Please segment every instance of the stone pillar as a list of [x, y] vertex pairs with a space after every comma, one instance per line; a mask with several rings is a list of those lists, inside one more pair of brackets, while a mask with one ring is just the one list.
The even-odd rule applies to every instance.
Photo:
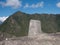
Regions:
[[38, 20], [30, 20], [29, 29], [28, 36], [36, 36], [41, 33], [42, 33], [41, 28], [41, 22]]

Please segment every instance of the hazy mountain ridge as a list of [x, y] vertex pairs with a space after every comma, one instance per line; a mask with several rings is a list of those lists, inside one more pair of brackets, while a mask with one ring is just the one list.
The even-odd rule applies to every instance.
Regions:
[[3, 22], [0, 21], [0, 26]]
[[[17, 36], [24, 36], [28, 35], [29, 25], [29, 21], [32, 19], [36, 20], [40, 20], [41, 22], [42, 31], [45, 32], [50, 33], [55, 32], [53, 33], [60, 31], [60, 27], [59, 29], [60, 25], [60, 14], [55, 14], [57, 15], [51, 14], [27, 14], [19, 11], [15, 13], [8, 18], [7, 17], [7, 21], [6, 19], [2, 25], [0, 25], [0, 30], [1, 32], [6, 33]], [[8, 35], [7, 34], [7, 36], [8, 36]]]

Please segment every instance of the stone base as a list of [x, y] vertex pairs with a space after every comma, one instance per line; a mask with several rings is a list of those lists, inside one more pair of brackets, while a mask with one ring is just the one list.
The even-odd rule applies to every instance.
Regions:
[[60, 45], [60, 37], [59, 36], [55, 36], [51, 35], [53, 36], [46, 34], [41, 34], [39, 35], [38, 35], [34, 37], [29, 37], [27, 36], [23, 37], [11, 38], [7, 39], [9, 40], [5, 40], [0, 42], [0, 45]]

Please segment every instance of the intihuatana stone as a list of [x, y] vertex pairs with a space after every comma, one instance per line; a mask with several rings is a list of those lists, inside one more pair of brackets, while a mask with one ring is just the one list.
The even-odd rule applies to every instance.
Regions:
[[29, 29], [28, 36], [35, 36], [41, 33], [42, 33], [41, 26], [41, 22], [38, 20], [30, 20]]

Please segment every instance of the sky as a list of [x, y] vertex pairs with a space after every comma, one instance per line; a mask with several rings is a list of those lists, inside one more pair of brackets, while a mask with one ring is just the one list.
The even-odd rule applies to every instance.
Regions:
[[3, 21], [7, 18], [14, 13], [18, 11], [24, 12], [30, 14], [39, 13], [40, 14], [44, 13], [51, 14], [60, 14], [60, 0], [0, 0], [0, 20]]

